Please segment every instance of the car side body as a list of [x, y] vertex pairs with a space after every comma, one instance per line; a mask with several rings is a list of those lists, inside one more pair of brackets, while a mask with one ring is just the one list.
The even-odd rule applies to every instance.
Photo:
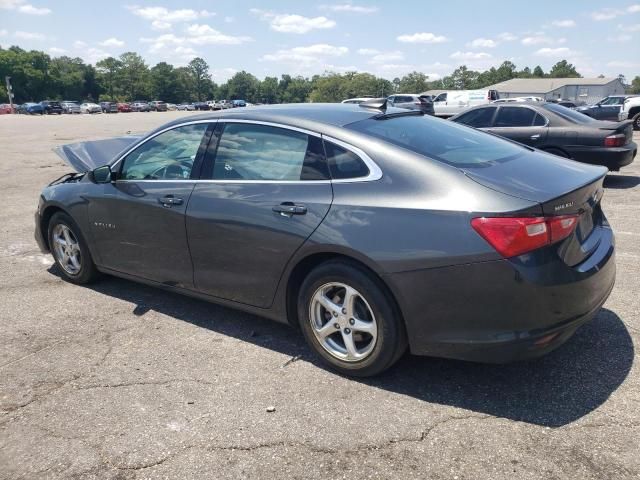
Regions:
[[[541, 355], [560, 345], [582, 324], [594, 316], [611, 291], [615, 277], [613, 234], [600, 208], [605, 169], [571, 162], [442, 120], [401, 109], [378, 110], [351, 105], [310, 104], [237, 109], [178, 119], [142, 137], [125, 137], [58, 147], [57, 153], [83, 174], [72, 174], [43, 189], [36, 215], [36, 239], [43, 251], [50, 251], [50, 220], [61, 212], [72, 217], [87, 245], [98, 270], [230, 306], [293, 325], [299, 322], [298, 296], [306, 278], [322, 266], [341, 261], [370, 277], [390, 303], [412, 353], [493, 362], [501, 362]], [[579, 219], [576, 229], [562, 240], [521, 255], [505, 258], [470, 226], [475, 218], [515, 216], [535, 219], [557, 215]], [[148, 175], [135, 171], [137, 158], [155, 148], [162, 150], [162, 137], [168, 135], [167, 149], [191, 140], [193, 153]], [[446, 143], [469, 137], [510, 153], [498, 162], [468, 162]], [[424, 142], [424, 134], [401, 138], [393, 132], [405, 131], [418, 121], [420, 129], [433, 132], [432, 159], [414, 150], [403, 141]], [[287, 175], [298, 144], [305, 161], [297, 177]], [[257, 168], [272, 179], [248, 178], [246, 166]], [[261, 161], [253, 165], [239, 161], [257, 155]], [[103, 175], [105, 163], [109, 175], [97, 183], [96, 174]]]
[[598, 121], [555, 103], [541, 103], [537, 102], [519, 103], [496, 104], [476, 107], [451, 118], [451, 120], [543, 150], [582, 162], [605, 166], [614, 172], [633, 162], [637, 152], [637, 146], [632, 140], [633, 135], [631, 122], [618, 122]]
[[59, 115], [63, 113], [63, 108], [61, 104], [57, 101], [46, 100], [39, 103], [42, 105], [45, 114], [57, 114]]
[[418, 110], [427, 115], [434, 115], [434, 104], [430, 96], [423, 96], [415, 94], [395, 94], [387, 97], [387, 99], [389, 106], [400, 108], [405, 108], [411, 110]]
[[575, 110], [597, 120], [608, 120], [617, 122], [619, 114], [624, 103], [629, 98], [634, 97], [630, 95], [613, 95], [604, 98], [593, 105], [585, 105], [577, 107]]

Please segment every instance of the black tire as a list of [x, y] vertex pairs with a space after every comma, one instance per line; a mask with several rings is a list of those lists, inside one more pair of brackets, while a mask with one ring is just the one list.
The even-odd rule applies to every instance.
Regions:
[[570, 156], [565, 152], [559, 149], [555, 148], [547, 148], [549, 149], [545, 149], [545, 152], [564, 158], [570, 158]]
[[[96, 280], [100, 276], [93, 261], [85, 239], [75, 221], [67, 214], [63, 212], [57, 212], [50, 219], [47, 229], [49, 246], [57, 267], [64, 279], [76, 284], [87, 284]], [[56, 253], [54, 245], [54, 229], [59, 225], [64, 225], [70, 230], [77, 241], [80, 251], [80, 270], [76, 273], [70, 273], [62, 264]]]
[[[298, 320], [306, 341], [317, 356], [328, 366], [342, 374], [360, 377], [376, 375], [391, 367], [406, 351], [407, 341], [404, 325], [395, 302], [377, 278], [356, 264], [347, 261], [333, 260], [321, 264], [308, 274], [301, 286], [297, 303]], [[337, 358], [324, 348], [314, 334], [311, 317], [311, 308], [313, 296], [320, 287], [333, 282], [345, 284], [357, 290], [366, 301], [374, 316], [377, 324], [377, 337], [370, 353], [361, 360], [348, 361]], [[332, 318], [327, 323], [334, 323]]]
[[633, 118], [633, 129], [636, 130], [640, 130], [640, 113], [637, 113]]

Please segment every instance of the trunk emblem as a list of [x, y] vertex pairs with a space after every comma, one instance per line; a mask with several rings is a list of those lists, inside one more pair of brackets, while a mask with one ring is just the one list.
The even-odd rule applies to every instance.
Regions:
[[554, 207], [554, 211], [557, 211], [571, 207], [574, 205], [574, 202], [567, 202], [567, 203], [556, 205]]

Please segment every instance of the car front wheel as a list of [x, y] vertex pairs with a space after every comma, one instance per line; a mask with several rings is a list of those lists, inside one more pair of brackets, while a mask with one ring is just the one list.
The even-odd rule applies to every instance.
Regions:
[[308, 275], [302, 284], [298, 301], [298, 319], [307, 342], [322, 361], [342, 374], [361, 377], [375, 375], [387, 369], [396, 362], [405, 351], [407, 343], [404, 326], [395, 304], [377, 278], [357, 265], [341, 261], [330, 261], [319, 266]]
[[89, 283], [96, 279], [98, 274], [85, 240], [76, 224], [70, 216], [62, 212], [55, 213], [49, 222], [48, 233], [49, 245], [56, 264], [66, 280], [78, 284], [84, 284]]

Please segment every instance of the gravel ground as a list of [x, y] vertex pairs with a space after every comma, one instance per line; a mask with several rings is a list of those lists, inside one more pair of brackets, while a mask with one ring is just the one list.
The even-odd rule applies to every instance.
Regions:
[[408, 356], [384, 376], [364, 381], [344, 378], [322, 368], [308, 353], [302, 338], [293, 330], [254, 316], [110, 277], [88, 288], [68, 284], [57, 276], [50, 257], [40, 254], [33, 239], [33, 215], [41, 187], [69, 170], [50, 149], [60, 144], [146, 131], [185, 112], [53, 117], [0, 116], [0, 184], [5, 206], [0, 212], [0, 386], [0, 478], [11, 479], [322, 478], [411, 478], [490, 479], [567, 478], [640, 478], [640, 376], [635, 348], [640, 334], [640, 186], [640, 161], [607, 178], [604, 208], [616, 231], [618, 275], [615, 289], [599, 315], [556, 352], [536, 361], [500, 367]]

